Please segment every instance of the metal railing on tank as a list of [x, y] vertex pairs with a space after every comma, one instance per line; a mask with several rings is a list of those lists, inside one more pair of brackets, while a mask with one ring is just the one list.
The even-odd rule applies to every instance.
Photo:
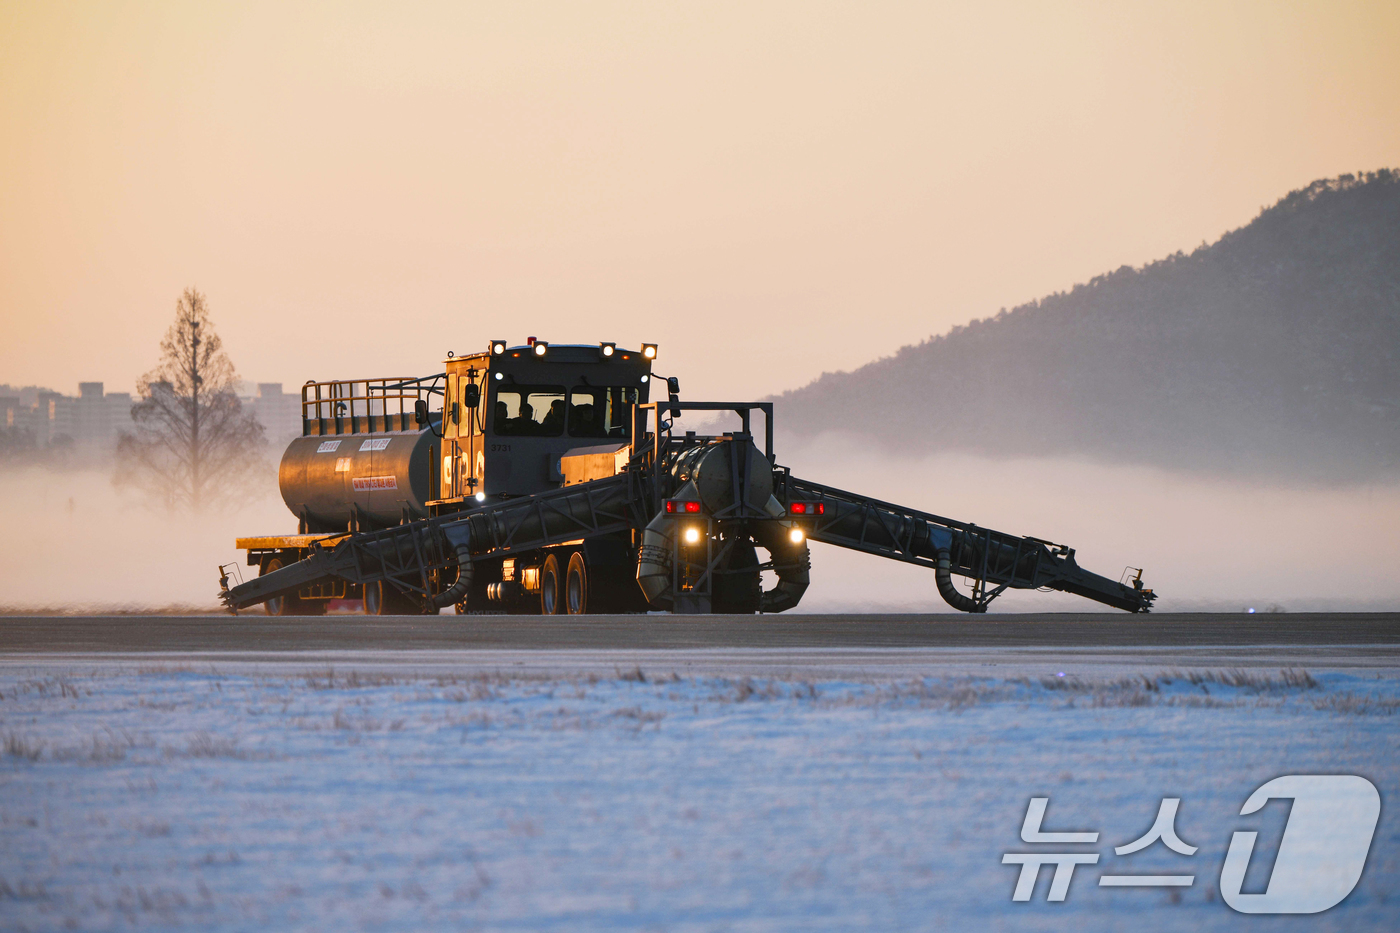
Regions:
[[438, 377], [422, 378], [409, 377], [321, 382], [308, 381], [302, 388], [303, 436], [317, 436], [418, 430], [419, 426], [414, 418], [417, 402], [442, 391], [436, 384]]

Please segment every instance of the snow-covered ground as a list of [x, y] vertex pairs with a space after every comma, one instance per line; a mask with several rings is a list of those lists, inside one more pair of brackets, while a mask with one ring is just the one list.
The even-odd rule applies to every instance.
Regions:
[[[1400, 820], [1391, 804], [1400, 790], [1400, 681], [1389, 667], [1189, 673], [1164, 669], [1059, 671], [1041, 664], [976, 671], [951, 665], [896, 677], [695, 674], [665, 660], [603, 671], [494, 669], [478, 664], [309, 666], [209, 661], [5, 661], [0, 675], [0, 929], [650, 930], [1147, 929], [1395, 929], [1400, 923]], [[1259, 818], [1238, 816], [1250, 791], [1279, 774], [1358, 773], [1378, 786], [1384, 805], [1364, 876], [1346, 902], [1320, 915], [1270, 918], [1235, 914], [1218, 895], [1222, 859], [1234, 829], [1260, 829], [1259, 885], [1287, 811], [1270, 804]], [[1030, 797], [1050, 797], [1045, 830], [1100, 831], [1098, 865], [1079, 867], [1064, 903], [1047, 903], [1048, 869], [1029, 903], [1011, 902], [1018, 869], [1001, 855], [1033, 849], [1018, 838]], [[1177, 856], [1160, 845], [1120, 858], [1112, 848], [1143, 836], [1165, 796], [1182, 798], [1176, 831], [1198, 854]], [[1100, 873], [1155, 870], [1194, 874], [1190, 888], [1099, 888]]]

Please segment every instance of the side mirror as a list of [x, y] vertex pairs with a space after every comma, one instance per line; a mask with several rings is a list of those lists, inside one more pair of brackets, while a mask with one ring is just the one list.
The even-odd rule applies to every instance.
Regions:
[[468, 383], [463, 389], [462, 395], [464, 408], [475, 409], [480, 403], [481, 395], [479, 386], [474, 383]]
[[[672, 376], [666, 378], [669, 401], [673, 403], [679, 401], [679, 381], [677, 377]], [[682, 410], [678, 407], [673, 407], [669, 410], [672, 417], [679, 417]]]
[[422, 398], [415, 401], [414, 414], [415, 421], [419, 426], [426, 425], [429, 421], [429, 409], [428, 402]]

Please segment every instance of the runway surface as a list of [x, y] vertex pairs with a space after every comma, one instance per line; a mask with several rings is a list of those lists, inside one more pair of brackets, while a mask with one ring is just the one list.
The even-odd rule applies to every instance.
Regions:
[[260, 616], [16, 616], [0, 618], [0, 664], [7, 666], [156, 663], [279, 664], [408, 670], [423, 674], [449, 669], [506, 670], [525, 676], [610, 675], [633, 667], [696, 676], [789, 676], [878, 680], [916, 675], [920, 672], [1000, 674], [1075, 671], [1110, 677], [1123, 672], [1207, 667], [1364, 669], [1389, 677], [1400, 671], [1400, 614], [1297, 614], [1279, 616], [1200, 614], [1067, 614], [979, 616], [919, 615], [690, 616], [653, 615], [568, 617], [508, 616], [369, 617], [354, 615], [290, 618]]

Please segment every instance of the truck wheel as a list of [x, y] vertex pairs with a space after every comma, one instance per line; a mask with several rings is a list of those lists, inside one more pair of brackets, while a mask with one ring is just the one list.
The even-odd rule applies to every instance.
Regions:
[[563, 601], [561, 597], [561, 577], [558, 560], [555, 554], [549, 554], [541, 570], [540, 577], [540, 584], [541, 588], [540, 597], [541, 613], [546, 615], [557, 614], [563, 611]]
[[389, 614], [387, 608], [388, 601], [384, 592], [386, 585], [383, 581], [364, 584], [364, 590], [363, 601], [365, 614], [377, 616]]
[[[288, 597], [281, 596], [271, 598], [265, 601], [265, 610], [268, 616], [278, 616], [291, 615], [290, 604], [295, 601], [295, 597]], [[280, 558], [275, 557], [263, 562], [260, 568], [260, 576], [265, 575], [282, 568], [283, 564]]]
[[731, 543], [729, 552], [714, 578], [712, 589], [713, 611], [717, 613], [751, 614], [759, 610], [762, 591], [760, 572], [754, 544], [747, 537]]
[[[326, 602], [318, 600], [303, 600], [294, 595], [274, 597], [265, 601], [265, 612], [271, 616], [290, 616], [323, 615], [326, 610]], [[260, 568], [260, 576], [282, 568], [285, 564], [281, 557], [274, 557], [265, 561]]]
[[582, 552], [576, 551], [570, 556], [564, 587], [565, 609], [568, 614], [583, 614], [587, 613], [588, 593], [588, 580], [585, 559]]
[[410, 615], [421, 614], [422, 610], [412, 598], [402, 593], [386, 581], [364, 584], [364, 610], [366, 615]]

